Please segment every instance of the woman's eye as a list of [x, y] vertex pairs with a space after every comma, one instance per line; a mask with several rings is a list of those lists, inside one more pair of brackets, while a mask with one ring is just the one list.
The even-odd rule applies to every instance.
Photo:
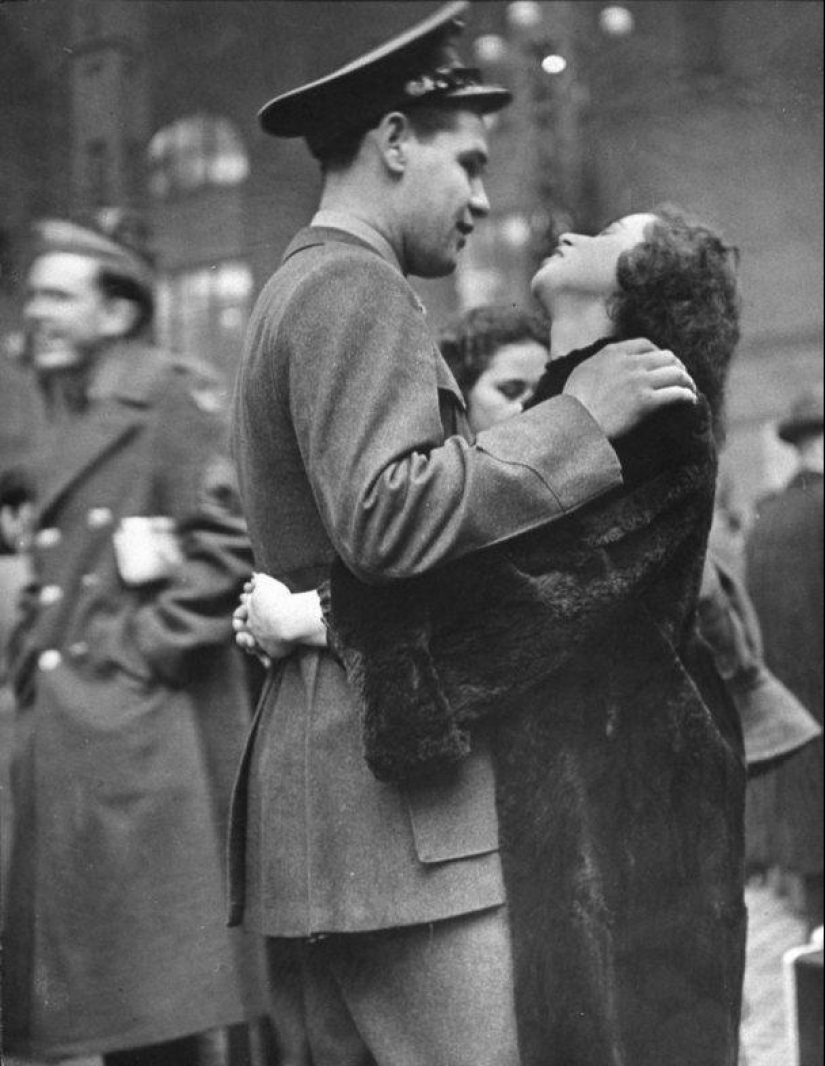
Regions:
[[526, 384], [522, 381], [509, 381], [500, 383], [498, 387], [499, 392], [508, 400], [516, 400], [523, 396], [526, 390]]

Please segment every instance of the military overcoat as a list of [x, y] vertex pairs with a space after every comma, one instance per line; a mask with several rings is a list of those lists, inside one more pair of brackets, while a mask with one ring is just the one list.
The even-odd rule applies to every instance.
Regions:
[[[762, 630], [766, 664], [822, 724], [824, 691], [823, 674], [823, 475], [808, 471], [797, 475], [784, 490], [761, 501], [746, 547], [746, 581]], [[823, 870], [823, 741], [820, 737], [786, 762], [777, 766], [752, 785], [753, 831], [762, 838], [762, 860], [800, 874], [821, 874]]]
[[[105, 357], [87, 411], [57, 427], [36, 460], [39, 512], [35, 553], [36, 578], [15, 643], [13, 669], [19, 700], [18, 743], [13, 766], [17, 822], [4, 941], [3, 1021], [6, 1050], [38, 1058], [66, 1057], [150, 1044], [261, 1015], [258, 960], [243, 937], [225, 928], [224, 867], [226, 819], [231, 786], [250, 717], [243, 667], [232, 641], [231, 614], [251, 562], [245, 530], [232, 496], [232, 472], [225, 455], [225, 429], [213, 383], [143, 345], [129, 344]], [[112, 537], [121, 518], [134, 516], [171, 517], [182, 557], [167, 577], [133, 588], [123, 583]]]

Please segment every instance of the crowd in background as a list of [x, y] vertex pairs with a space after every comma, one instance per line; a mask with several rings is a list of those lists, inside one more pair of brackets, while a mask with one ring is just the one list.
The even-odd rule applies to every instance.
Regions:
[[[747, 806], [747, 862], [750, 876], [768, 877], [812, 930], [822, 923], [822, 743], [809, 723], [802, 721], [788, 689], [821, 721], [822, 699], [822, 393], [816, 390], [802, 395], [776, 429], [779, 438], [795, 447], [799, 464], [785, 488], [760, 500], [751, 515], [732, 511], [730, 485], [718, 492], [710, 555], [699, 612], [708, 637], [717, 650], [720, 667], [732, 687], [759, 692], [755, 703], [741, 703], [754, 746]], [[476, 432], [519, 411], [535, 389], [547, 359], [547, 324], [539, 316], [509, 308], [476, 308], [446, 326], [440, 336], [440, 347], [464, 394], [470, 422]], [[25, 709], [18, 710], [6, 667], [9, 645], [32, 574], [29, 558], [34, 542], [45, 539], [35, 520], [37, 501], [31, 472], [18, 468], [3, 471], [0, 481], [3, 676], [0, 728], [3, 734], [3, 882], [8, 884], [10, 860], [25, 853], [26, 836], [14, 849], [8, 845], [16, 830], [9, 800], [8, 761], [26, 721]], [[224, 595], [224, 618], [215, 618], [209, 640], [213, 653], [233, 657], [229, 615], [234, 589], [252, 562], [241, 547], [236, 579]], [[252, 659], [245, 660], [249, 696], [236, 702], [251, 708], [264, 676]], [[195, 883], [202, 883], [212, 859], [191, 850], [185, 858]], [[204, 393], [190, 392], [219, 415], [209, 383], [199, 383]], [[182, 738], [174, 760], [190, 758], [194, 734]], [[210, 488], [219, 504], [227, 491], [216, 468]], [[179, 1042], [170, 1043], [171, 1061], [180, 1066], [186, 1048]], [[53, 383], [49, 403], [73, 404], [70, 390], [55, 395]], [[246, 728], [241, 720], [232, 729], [235, 750]], [[289, 1041], [287, 1014], [281, 1014], [282, 1040]], [[13, 977], [6, 954], [6, 987]], [[772, 682], [764, 684], [764, 666], [771, 670]], [[17, 834], [26, 833], [18, 811]], [[209, 790], [196, 801], [211, 804]], [[37, 895], [37, 886], [29, 882], [27, 890]], [[31, 372], [42, 376], [35, 359]], [[273, 1009], [259, 1003], [260, 1014]], [[208, 874], [218, 886], [218, 872]]]

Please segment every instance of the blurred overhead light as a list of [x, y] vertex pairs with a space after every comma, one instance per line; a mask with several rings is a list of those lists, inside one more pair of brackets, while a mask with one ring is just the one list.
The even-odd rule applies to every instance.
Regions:
[[599, 16], [599, 24], [602, 31], [611, 36], [625, 36], [633, 31], [634, 21], [632, 13], [625, 7], [618, 5], [611, 5], [602, 9]]
[[527, 244], [531, 236], [531, 226], [524, 216], [512, 213], [501, 220], [499, 231], [504, 242], [508, 245], [515, 248], [521, 247]]
[[474, 43], [474, 47], [477, 58], [483, 63], [493, 63], [500, 62], [504, 57], [507, 50], [507, 46], [504, 38], [496, 34], [486, 34], [477, 38]]
[[541, 66], [545, 73], [552, 75], [556, 75], [562, 73], [567, 67], [567, 61], [563, 56], [556, 54], [546, 55], [542, 61]]
[[507, 6], [507, 18], [512, 25], [521, 29], [527, 29], [534, 28], [542, 22], [542, 14], [540, 6], [535, 0], [515, 0]]

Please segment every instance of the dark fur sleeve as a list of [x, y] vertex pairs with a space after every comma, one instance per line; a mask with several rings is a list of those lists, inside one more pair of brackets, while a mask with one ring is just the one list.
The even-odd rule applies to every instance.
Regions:
[[[456, 761], [469, 751], [471, 725], [483, 718], [512, 710], [524, 693], [546, 682], [590, 642], [608, 640], [625, 606], [659, 584], [665, 586], [666, 619], [675, 634], [684, 623], [698, 586], [698, 570], [686, 584], [696, 584], [693, 595], [684, 595], [686, 561], [703, 557], [712, 509], [715, 463], [707, 410], [694, 408], [625, 442], [622, 455], [630, 487], [597, 502], [571, 518], [459, 560], [420, 579], [369, 589], [338, 565], [332, 573], [329, 619], [341, 657], [362, 704], [365, 756], [377, 778], [397, 781]], [[645, 481], [645, 475], [663, 463], [664, 469]], [[672, 580], [667, 570], [676, 562], [678, 572]]]

